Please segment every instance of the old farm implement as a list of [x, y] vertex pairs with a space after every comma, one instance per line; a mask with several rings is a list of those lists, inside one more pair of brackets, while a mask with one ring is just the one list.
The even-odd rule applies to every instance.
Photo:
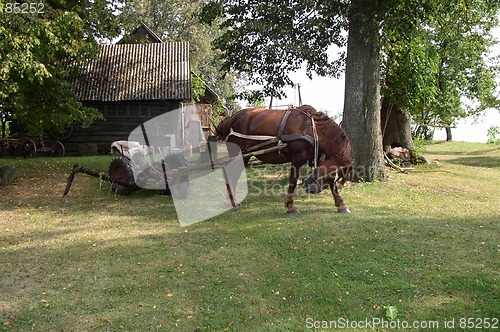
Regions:
[[[232, 205], [236, 206], [225, 168], [239, 158], [247, 158], [264, 154], [284, 148], [287, 144], [274, 140], [267, 140], [266, 142], [244, 153], [228, 153], [227, 145], [215, 142], [203, 142], [195, 149], [191, 148], [187, 150], [175, 150], [165, 155], [161, 153], [162, 149], [169, 148], [163, 145], [143, 145], [138, 142], [124, 141], [114, 142], [111, 146], [111, 153], [118, 156], [110, 162], [107, 173], [90, 170], [80, 165], [75, 164], [69, 176], [63, 196], [67, 195], [72, 185], [76, 174], [83, 173], [109, 182], [114, 193], [126, 195], [143, 188], [157, 190], [163, 194], [171, 194], [179, 198], [185, 198], [189, 184], [189, 176], [213, 170], [222, 169], [225, 177], [228, 196]], [[217, 158], [218, 154], [223, 156]]]
[[[244, 109], [223, 120], [217, 127], [218, 138], [224, 141], [220, 143], [201, 140], [199, 121], [178, 121], [175, 116], [185, 119], [184, 111], [179, 115], [169, 113], [146, 122], [131, 133], [128, 141], [115, 142], [111, 149], [120, 156], [112, 161], [107, 175], [87, 170], [80, 166], [75, 166], [68, 180], [65, 195], [68, 192], [75, 174], [81, 172], [110, 181], [114, 192], [127, 194], [139, 188], [162, 190], [171, 193], [174, 198], [186, 196], [191, 182], [189, 197], [196, 197], [200, 186], [210, 192], [219, 187], [221, 176], [213, 179], [206, 172], [223, 175], [227, 191], [226, 196], [235, 207], [234, 196], [236, 184], [252, 156], [267, 164], [291, 164], [288, 190], [285, 199], [285, 205], [288, 213], [298, 213], [293, 202], [294, 191], [297, 186], [301, 166], [309, 165], [313, 172], [303, 181], [307, 186], [306, 193], [316, 194], [325, 189], [330, 189], [339, 212], [350, 212], [337, 189], [346, 182], [352, 169], [352, 165], [349, 158], [351, 149], [347, 136], [342, 128], [322, 112], [318, 112], [310, 106], [305, 105], [284, 110], [258, 109]], [[161, 143], [166, 140], [170, 143], [177, 141], [176, 131], [182, 133], [182, 128], [188, 128], [189, 135], [185, 136], [180, 145]], [[158, 135], [160, 128], [164, 135]], [[180, 123], [181, 131], [175, 124]], [[209, 187], [213, 180], [214, 188]], [[208, 182], [209, 186], [202, 187]], [[198, 157], [192, 157], [199, 153]]]
[[0, 155], [20, 156], [26, 158], [30, 158], [38, 156], [45, 156], [62, 157], [65, 153], [64, 145], [58, 141], [53, 141], [49, 143], [45, 142], [40, 136], [34, 135], [19, 137], [14, 136], [7, 138], [0, 138]]
[[[68, 193], [77, 173], [83, 173], [110, 182], [113, 192], [126, 195], [140, 189], [149, 189], [169, 194], [175, 197], [184, 198], [188, 192], [196, 196], [198, 188], [194, 186], [189, 190], [190, 183], [218, 180], [214, 184], [228, 190], [226, 195], [234, 206], [233, 191], [237, 182], [245, 167], [243, 160], [249, 159], [252, 155], [257, 156], [281, 149], [286, 145], [276, 138], [272, 139], [263, 138], [266, 141], [242, 152], [236, 144], [225, 142], [217, 142], [213, 136], [207, 137], [206, 127], [211, 122], [201, 116], [196, 106], [188, 105], [174, 111], [167, 112], [143, 123], [132, 131], [126, 141], [116, 141], [111, 144], [111, 154], [118, 156], [110, 162], [107, 173], [90, 170], [80, 165], [75, 165], [68, 179], [64, 195]], [[217, 173], [217, 179], [207, 177], [200, 181], [200, 177], [210, 173]], [[206, 190], [212, 191], [212, 187]]]

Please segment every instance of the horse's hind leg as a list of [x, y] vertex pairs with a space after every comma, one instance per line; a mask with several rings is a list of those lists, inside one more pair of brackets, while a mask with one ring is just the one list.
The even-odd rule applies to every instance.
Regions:
[[338, 212], [343, 213], [349, 213], [351, 212], [345, 203], [339, 192], [336, 184], [334, 183], [330, 185], [330, 187], [336, 207], [337, 205], [338, 211]]
[[297, 185], [298, 180], [299, 176], [299, 172], [300, 166], [298, 167], [292, 165], [291, 168], [289, 180], [289, 185], [287, 193], [285, 200], [285, 206], [287, 209], [287, 213], [291, 214], [295, 214], [299, 213], [294, 204], [294, 192]]

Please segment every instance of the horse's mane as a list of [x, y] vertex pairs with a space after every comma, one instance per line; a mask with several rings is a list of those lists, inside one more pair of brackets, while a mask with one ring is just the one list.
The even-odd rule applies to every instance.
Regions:
[[305, 105], [298, 107], [298, 109], [311, 115], [318, 129], [318, 134], [321, 146], [327, 155], [335, 157], [340, 162], [346, 162], [350, 163], [351, 147], [349, 139], [344, 129], [324, 113], [316, 110], [311, 105]]

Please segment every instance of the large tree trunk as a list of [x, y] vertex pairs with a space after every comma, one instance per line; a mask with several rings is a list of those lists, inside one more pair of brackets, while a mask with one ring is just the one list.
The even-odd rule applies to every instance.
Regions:
[[382, 104], [381, 115], [381, 120], [383, 139], [383, 147], [386, 152], [392, 147], [403, 147], [412, 150], [414, 149], [411, 127], [411, 118], [409, 114], [401, 110], [396, 105], [385, 103]]
[[345, 99], [343, 119], [343, 125], [351, 142], [352, 148], [351, 158], [355, 167], [354, 174], [355, 179], [367, 181], [386, 180], [386, 173], [383, 152], [380, 116], [379, 40], [379, 29], [376, 17], [376, 2], [369, 0], [352, 0], [348, 38], [345, 87]]

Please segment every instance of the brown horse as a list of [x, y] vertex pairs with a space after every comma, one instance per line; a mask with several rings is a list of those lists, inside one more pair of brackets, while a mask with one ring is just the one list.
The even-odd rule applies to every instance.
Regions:
[[[288, 191], [285, 200], [285, 204], [288, 213], [297, 213], [293, 200], [293, 195], [296, 188], [301, 166], [307, 163], [313, 167], [313, 172], [305, 181], [308, 193], [318, 193], [329, 186], [332, 192], [335, 204], [340, 212], [350, 212], [338, 191], [337, 183], [343, 185], [352, 169], [350, 159], [351, 147], [347, 136], [342, 128], [322, 112], [318, 112], [311, 106], [306, 105], [286, 110], [275, 110], [258, 108], [244, 109], [223, 120], [217, 128], [218, 139], [236, 144], [241, 150], [243, 154], [247, 154], [285, 143], [284, 147], [255, 156], [264, 163], [273, 164], [282, 164], [290, 162], [291, 166]], [[244, 158], [245, 168], [251, 156]]]

